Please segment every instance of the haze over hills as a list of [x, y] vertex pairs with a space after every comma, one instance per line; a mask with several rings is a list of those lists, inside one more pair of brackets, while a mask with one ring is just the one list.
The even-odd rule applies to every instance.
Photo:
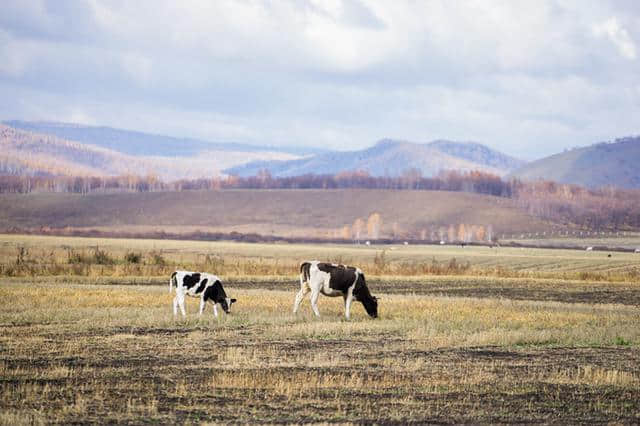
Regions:
[[440, 140], [425, 144], [389, 139], [383, 139], [370, 148], [358, 151], [321, 153], [306, 158], [284, 161], [256, 161], [225, 170], [226, 173], [242, 176], [251, 176], [266, 168], [272, 175], [278, 177], [302, 175], [307, 173], [322, 174], [334, 174], [345, 171], [356, 170], [363, 170], [375, 176], [398, 176], [409, 169], [417, 169], [425, 176], [433, 176], [444, 170], [455, 170], [464, 171], [479, 170], [503, 176], [523, 165], [524, 161], [512, 157], [477, 143], [467, 142], [457, 142]]
[[510, 176], [526, 180], [533, 180], [542, 179], [591, 187], [605, 186], [610, 185], [625, 188], [640, 188], [640, 136], [615, 139], [615, 141], [598, 143], [584, 148], [578, 148], [557, 154], [534, 161], [513, 172]]
[[14, 128], [42, 134], [54, 135], [60, 138], [101, 147], [127, 154], [138, 156], [190, 157], [207, 151], [232, 152], [278, 152], [298, 155], [305, 155], [322, 152], [322, 149], [299, 147], [278, 147], [231, 143], [212, 142], [189, 138], [179, 138], [136, 131], [119, 129], [103, 126], [91, 126], [72, 123], [9, 120], [2, 123]]
[[91, 144], [72, 141], [48, 134], [35, 133], [6, 126], [0, 124], [0, 174], [44, 176], [109, 176], [126, 174], [143, 175], [152, 174], [164, 180], [220, 176], [222, 169], [248, 161], [260, 159], [285, 159], [298, 158], [295, 155], [283, 152], [230, 150], [220, 151], [213, 150], [200, 152], [191, 156], [169, 157], [154, 155], [133, 155]]

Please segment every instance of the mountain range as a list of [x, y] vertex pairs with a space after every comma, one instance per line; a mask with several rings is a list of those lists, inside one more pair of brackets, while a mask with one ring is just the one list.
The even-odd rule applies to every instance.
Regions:
[[[0, 124], [0, 174], [43, 176], [108, 176], [128, 174], [139, 175], [154, 175], [164, 180], [173, 180], [185, 178], [208, 178], [221, 175], [223, 169], [254, 160], [293, 159], [300, 157], [291, 153], [265, 150], [263, 146], [253, 150], [246, 146], [240, 146], [234, 150], [232, 145], [222, 148], [214, 144], [203, 146], [199, 149], [197, 143], [186, 143], [185, 152], [180, 156], [168, 155], [178, 147], [167, 144], [157, 150], [148, 147], [146, 156], [142, 154], [134, 139], [135, 132], [105, 130], [105, 134], [101, 133], [97, 128], [90, 129], [85, 134], [97, 134], [96, 144], [65, 139], [50, 133], [28, 131]], [[106, 134], [119, 134], [124, 137], [108, 142]], [[120, 150], [103, 147], [107, 145], [120, 148]], [[149, 138], [145, 143], [149, 144]]]
[[8, 120], [1, 123], [7, 126], [36, 133], [51, 135], [64, 139], [97, 146], [136, 156], [188, 157], [207, 151], [230, 152], [282, 152], [300, 156], [323, 152], [322, 149], [299, 147], [279, 147], [263, 146], [235, 143], [228, 143], [212, 142], [189, 138], [179, 138], [136, 131], [119, 129], [103, 126], [92, 126], [70, 123], [35, 121]]
[[100, 176], [124, 174], [153, 174], [164, 180], [208, 177], [224, 175], [252, 176], [267, 169], [272, 176], [281, 177], [308, 174], [332, 174], [356, 170], [365, 171], [374, 176], [399, 176], [411, 169], [419, 171], [424, 176], [433, 176], [444, 170], [472, 171], [479, 170], [510, 178], [529, 180], [543, 179], [594, 187], [610, 185], [625, 188], [640, 188], [640, 137], [627, 137], [566, 151], [528, 163], [478, 143], [441, 140], [423, 143], [391, 139], [382, 139], [369, 148], [353, 151], [332, 151], [310, 148], [261, 146], [246, 144], [211, 142], [195, 139], [170, 137], [120, 129], [64, 123], [19, 121], [4, 121], [0, 128], [0, 174], [27, 175], [89, 175]]
[[397, 176], [410, 169], [417, 169], [425, 176], [433, 176], [444, 170], [453, 170], [464, 171], [479, 170], [496, 174], [502, 176], [524, 165], [524, 161], [509, 156], [480, 144], [471, 142], [456, 142], [440, 140], [424, 144], [388, 139], [382, 139], [372, 147], [357, 151], [321, 153], [304, 158], [284, 161], [260, 161], [252, 162], [225, 170], [225, 173], [243, 176], [254, 176], [261, 170], [268, 170], [273, 176], [280, 177], [301, 175], [310, 173], [317, 174], [334, 174], [349, 170], [361, 170], [375, 176]]

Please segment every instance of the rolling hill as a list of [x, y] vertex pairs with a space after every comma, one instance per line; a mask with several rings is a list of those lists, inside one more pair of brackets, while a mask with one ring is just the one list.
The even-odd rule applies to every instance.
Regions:
[[387, 139], [383, 139], [371, 147], [363, 150], [346, 152], [332, 152], [322, 153], [300, 159], [283, 161], [262, 161], [252, 162], [225, 170], [226, 173], [242, 176], [252, 176], [265, 169], [277, 177], [302, 175], [307, 173], [322, 174], [336, 174], [344, 171], [359, 170], [367, 171], [374, 176], [398, 176], [410, 169], [417, 169], [425, 176], [433, 176], [444, 170], [455, 170], [464, 171], [479, 170], [496, 174], [502, 176], [523, 165], [524, 162], [491, 149], [481, 144], [444, 141], [439, 141], [423, 144]]
[[437, 234], [451, 225], [465, 224], [491, 227], [497, 232], [517, 232], [547, 230], [555, 226], [532, 216], [519, 208], [516, 201], [499, 197], [458, 192], [347, 189], [343, 190], [238, 190], [129, 193], [98, 193], [86, 195], [60, 193], [0, 194], [0, 203], [6, 208], [0, 209], [0, 229], [49, 227], [58, 228], [115, 230], [141, 233], [159, 231], [182, 233], [198, 230], [205, 232], [234, 232], [304, 238], [335, 236], [346, 225], [352, 226], [358, 217], [366, 221], [373, 212], [379, 213], [382, 219], [381, 236], [415, 236], [425, 229], [428, 238], [433, 232]]
[[276, 152], [292, 154], [297, 156], [323, 152], [323, 150], [303, 147], [273, 147], [234, 143], [227, 143], [211, 142], [189, 138], [180, 138], [101, 126], [91, 126], [69, 123], [33, 121], [8, 120], [1, 123], [7, 126], [36, 133], [56, 136], [60, 138], [109, 149], [130, 155], [139, 156], [186, 157], [194, 156], [206, 151], [229, 152]]
[[230, 146], [221, 151], [211, 150], [199, 152], [190, 156], [169, 157], [157, 155], [136, 155], [107, 148], [101, 146], [64, 139], [54, 135], [30, 132], [0, 124], [0, 174], [43, 176], [108, 176], [128, 174], [143, 175], [152, 174], [166, 180], [209, 177], [220, 175], [222, 169], [249, 161], [260, 159], [290, 159], [299, 157], [289, 153], [265, 151], [243, 151], [239, 148], [234, 151]]
[[511, 176], [526, 180], [535, 180], [540, 179], [551, 180], [563, 183], [576, 184], [591, 187], [597, 187], [610, 185], [625, 188], [640, 188], [640, 168], [638, 164], [640, 160], [640, 137], [624, 137], [611, 142], [603, 142], [582, 148], [578, 148], [537, 160], [526, 165], [512, 173]]

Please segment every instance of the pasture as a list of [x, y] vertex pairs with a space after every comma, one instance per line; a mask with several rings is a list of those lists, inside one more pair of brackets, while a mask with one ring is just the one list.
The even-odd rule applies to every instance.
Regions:
[[[614, 254], [560, 250], [416, 246], [381, 247], [353, 246], [254, 245], [238, 243], [0, 236], [0, 260], [5, 274], [0, 278], [0, 387], [0, 424], [115, 422], [400, 422], [609, 422], [638, 423], [640, 417], [640, 281], [633, 278], [640, 258], [632, 253]], [[351, 321], [344, 321], [341, 299], [320, 298], [321, 318], [314, 319], [307, 299], [296, 317], [290, 312], [297, 287], [296, 263], [311, 257], [363, 265], [372, 293], [380, 297], [380, 319], [370, 320], [359, 303], [353, 304]], [[225, 279], [227, 294], [238, 299], [231, 314], [214, 318], [210, 307], [198, 318], [198, 299], [187, 299], [187, 319], [173, 318], [167, 272], [180, 267], [211, 270]]]

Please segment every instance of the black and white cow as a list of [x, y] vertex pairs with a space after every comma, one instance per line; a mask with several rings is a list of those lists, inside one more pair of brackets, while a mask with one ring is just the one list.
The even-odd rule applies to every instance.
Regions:
[[367, 287], [364, 274], [359, 268], [316, 261], [307, 261], [300, 264], [300, 290], [296, 296], [293, 309], [294, 314], [298, 311], [300, 304], [307, 293], [312, 292], [310, 297], [312, 309], [316, 316], [320, 315], [317, 304], [320, 294], [332, 297], [342, 296], [345, 304], [345, 318], [350, 319], [350, 308], [353, 300], [360, 301], [369, 315], [375, 319], [378, 315], [378, 302], [376, 297], [371, 295]]
[[186, 271], [176, 271], [172, 273], [169, 282], [169, 293], [175, 285], [176, 289], [176, 295], [173, 301], [173, 309], [174, 315], [177, 315], [177, 309], [179, 305], [183, 317], [186, 316], [185, 305], [185, 295], [193, 297], [200, 297], [200, 304], [199, 315], [203, 313], [206, 303], [210, 301], [213, 305], [214, 316], [218, 317], [217, 304], [220, 304], [225, 313], [230, 313], [231, 306], [237, 299], [228, 298], [220, 280], [217, 276], [211, 274]]

